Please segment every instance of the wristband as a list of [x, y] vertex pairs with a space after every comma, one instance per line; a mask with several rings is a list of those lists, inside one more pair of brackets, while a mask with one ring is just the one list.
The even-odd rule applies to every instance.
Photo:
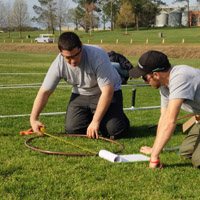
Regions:
[[151, 160], [150, 158], [150, 163], [156, 164], [160, 162], [160, 161], [159, 157], [156, 161], [151, 161]]

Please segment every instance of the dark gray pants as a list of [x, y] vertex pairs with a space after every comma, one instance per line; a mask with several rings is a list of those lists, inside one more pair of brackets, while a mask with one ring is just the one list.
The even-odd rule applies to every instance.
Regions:
[[[72, 95], [69, 103], [68, 106], [66, 114], [66, 122], [65, 127], [66, 133], [71, 134], [86, 134], [87, 127], [88, 127], [92, 120], [94, 112], [95, 112], [100, 95], [97, 95], [89, 96], [72, 93]], [[114, 136], [115, 138], [119, 137], [123, 137], [127, 134], [129, 127], [129, 121], [123, 111], [123, 104], [122, 91], [120, 90], [115, 92], [114, 93], [113, 98], [111, 103], [109, 107], [100, 124], [100, 128], [99, 130], [103, 137], [107, 137]]]
[[200, 124], [198, 123], [194, 125], [190, 131], [187, 136], [184, 140], [180, 148], [180, 156], [184, 158], [188, 158], [192, 159], [192, 163], [194, 166], [195, 167], [200, 167]]

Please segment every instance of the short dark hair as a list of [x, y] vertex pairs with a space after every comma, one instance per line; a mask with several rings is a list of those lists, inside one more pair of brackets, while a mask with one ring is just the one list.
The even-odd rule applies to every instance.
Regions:
[[70, 32], [65, 32], [61, 34], [58, 41], [58, 47], [60, 51], [65, 50], [71, 51], [72, 50], [77, 47], [77, 48], [81, 48], [82, 44], [78, 36], [79, 35], [74, 34], [76, 33]]

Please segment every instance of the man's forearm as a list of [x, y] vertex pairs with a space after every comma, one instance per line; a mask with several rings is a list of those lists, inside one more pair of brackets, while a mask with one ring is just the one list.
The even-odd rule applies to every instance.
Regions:
[[102, 92], [98, 102], [97, 107], [95, 113], [93, 117], [93, 121], [100, 123], [100, 122], [107, 111], [109, 107], [113, 97], [114, 92], [113, 89], [113, 84], [110, 86], [106, 86], [106, 87], [102, 89]]
[[34, 102], [30, 118], [30, 122], [33, 121], [37, 120], [39, 115], [43, 109], [46, 105], [49, 97], [52, 92], [53, 91], [49, 91], [42, 89], [44, 88], [40, 88], [39, 92], [38, 93]]
[[100, 123], [102, 119], [109, 107], [112, 100], [112, 96], [110, 95], [106, 95], [102, 94], [99, 99], [95, 113], [93, 117], [93, 121]]
[[112, 100], [114, 91], [113, 90], [113, 83], [110, 84], [102, 88], [101, 89], [101, 94], [99, 99], [98, 102], [95, 113], [94, 114], [92, 121], [88, 127], [87, 130], [87, 136], [90, 138], [98, 138], [98, 134], [100, 123], [101, 121], [108, 109]]
[[152, 152], [151, 157], [156, 159], [157, 158], [158, 158], [163, 148], [170, 139], [173, 134], [174, 131], [176, 127], [176, 122], [172, 121], [161, 120], [158, 126], [156, 137], [152, 150]]

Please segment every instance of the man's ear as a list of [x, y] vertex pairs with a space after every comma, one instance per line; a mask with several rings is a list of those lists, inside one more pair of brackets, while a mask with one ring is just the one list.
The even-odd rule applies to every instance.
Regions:
[[153, 72], [153, 75], [154, 79], [159, 80], [160, 78], [160, 74], [157, 72]]

